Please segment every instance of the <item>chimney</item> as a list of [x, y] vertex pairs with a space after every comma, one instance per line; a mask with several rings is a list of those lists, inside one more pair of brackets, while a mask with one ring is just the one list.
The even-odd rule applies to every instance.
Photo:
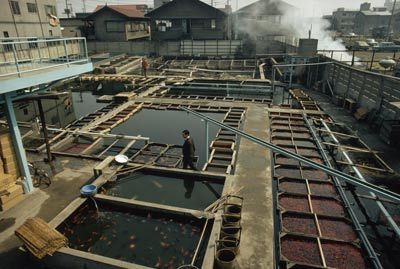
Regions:
[[371, 3], [365, 2], [361, 4], [360, 7], [360, 11], [369, 11], [371, 8]]

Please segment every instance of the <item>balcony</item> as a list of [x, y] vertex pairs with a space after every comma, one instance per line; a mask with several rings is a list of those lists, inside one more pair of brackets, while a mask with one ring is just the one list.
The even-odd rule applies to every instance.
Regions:
[[85, 38], [58, 38], [40, 39], [32, 37], [26, 37], [22, 38], [6, 38], [0, 39], [0, 94], [14, 91], [70, 77], [76, 76], [80, 74], [92, 71], [93, 67], [88, 57], [87, 47]]

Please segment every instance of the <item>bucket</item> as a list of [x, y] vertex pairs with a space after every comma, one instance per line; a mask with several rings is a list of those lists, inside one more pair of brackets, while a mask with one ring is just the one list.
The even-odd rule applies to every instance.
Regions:
[[224, 237], [222, 240], [218, 240], [220, 241], [220, 247], [223, 248], [227, 249], [231, 249], [237, 254], [239, 250], [240, 240], [240, 239], [235, 237], [231, 237], [227, 236], [228, 237]]
[[236, 258], [236, 254], [234, 250], [226, 248], [222, 248], [216, 252], [216, 258], [215, 256], [217, 267], [217, 268], [222, 269], [230, 269], [234, 267], [234, 263]]
[[89, 197], [94, 196], [97, 192], [97, 187], [95, 185], [89, 184], [91, 185], [84, 185], [80, 190], [81, 195], [84, 197]]
[[239, 226], [241, 218], [241, 216], [237, 214], [223, 214], [222, 217], [222, 225], [225, 226]]
[[229, 195], [226, 201], [226, 204], [238, 205], [242, 207], [243, 205], [243, 199], [244, 201], [243, 197], [238, 196], [234, 195]]
[[241, 234], [241, 227], [239, 226], [222, 226], [221, 229], [220, 234], [220, 238], [229, 237], [231, 237], [236, 238], [240, 240]]
[[238, 204], [225, 204], [224, 207], [224, 213], [226, 214], [239, 215], [240, 217], [242, 210], [242, 206]]

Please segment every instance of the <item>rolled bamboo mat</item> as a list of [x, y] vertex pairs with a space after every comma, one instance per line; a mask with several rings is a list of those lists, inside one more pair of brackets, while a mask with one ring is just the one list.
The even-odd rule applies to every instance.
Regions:
[[30, 252], [35, 256], [40, 259], [41, 259], [47, 255], [52, 255], [56, 251], [62, 247], [68, 246], [68, 242], [67, 238], [56, 230], [51, 227], [43, 220], [39, 218], [31, 218], [27, 219], [25, 223], [15, 231], [15, 235], [22, 241]]

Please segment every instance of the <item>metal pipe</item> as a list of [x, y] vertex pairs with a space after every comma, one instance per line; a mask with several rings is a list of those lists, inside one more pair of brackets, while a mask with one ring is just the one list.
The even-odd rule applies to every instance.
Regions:
[[[381, 201], [377, 200], [376, 202], [378, 207], [387, 220], [389, 224], [394, 231], [400, 239], [400, 230], [398, 226], [382, 203]], [[347, 153], [341, 146], [337, 149], [340, 150], [343, 155], [347, 161], [349, 163], [351, 168], [355, 173], [359, 179], [360, 180], [364, 182], [367, 182], [357, 167], [355, 167], [353, 162], [352, 160]], [[334, 140], [335, 143], [340, 144], [339, 140], [333, 135], [335, 134], [330, 133], [330, 137]], [[331, 131], [328, 125], [321, 119], [321, 121], [325, 128], [329, 132]], [[377, 198], [374, 192], [369, 191], [370, 196], [374, 197], [372, 198]]]
[[206, 162], [210, 161], [209, 160], [209, 135], [208, 137], [209, 131], [209, 125], [207, 120], [204, 120], [205, 124], [205, 146], [206, 152], [205, 150], [206, 154]]
[[12, 44], [13, 55], [15, 62], [16, 69], [17, 71], [18, 77], [22, 76], [21, 75], [18, 62], [18, 57], [16, 51], [15, 44]]
[[38, 99], [37, 102], [38, 102], [38, 106], [40, 118], [42, 126], [43, 136], [44, 134], [44, 139], [46, 147], [47, 158], [51, 168], [52, 172], [56, 171], [53, 163], [53, 159], [49, 142], [48, 131], [46, 127], [45, 117], [42, 104], [41, 99]]
[[388, 24], [387, 31], [386, 41], [389, 41], [390, 39], [390, 35], [392, 24], [393, 19], [396, 8], [396, 4], [397, 0], [394, 0], [393, 5], [391, 12], [391, 16], [390, 16]]
[[47, 43], [50, 42], [54, 42], [66, 40], [84, 40], [87, 38], [81, 37], [76, 37], [74, 38], [63, 38], [45, 39], [40, 39], [25, 41], [14, 41], [10, 42], [6, 41], [0, 41], [0, 45], [13, 44], [19, 44], [36, 43], [43, 42]]
[[233, 132], [251, 141], [269, 149], [277, 153], [281, 154], [285, 156], [299, 161], [315, 169], [323, 171], [329, 175], [338, 177], [351, 184], [359, 187], [369, 191], [372, 191], [376, 194], [388, 199], [395, 201], [400, 202], [400, 194], [395, 193], [377, 186], [368, 182], [361, 182], [358, 178], [348, 175], [345, 173], [321, 164], [312, 161], [307, 158], [289, 151], [285, 149], [260, 139], [228, 125], [222, 123], [207, 116], [201, 114], [185, 107], [181, 107], [181, 109], [194, 115], [200, 118], [208, 121], [218, 126]]
[[[383, 268], [377, 255], [377, 254], [372, 246], [361, 225], [355, 213], [351, 207], [351, 205], [344, 191], [338, 178], [336, 177], [332, 177], [333, 180], [340, 196], [354, 225], [355, 225], [356, 231], [364, 244], [369, 256], [376, 268]], [[320, 152], [324, 160], [328, 167], [333, 168], [315, 132], [305, 114], [303, 112], [303, 117], [305, 120], [311, 133]]]
[[67, 47], [66, 40], [63, 40], [63, 43], [65, 55], [67, 64], [68, 67], [69, 65], [69, 59]]
[[100, 133], [85, 131], [71, 130], [67, 130], [56, 128], [47, 128], [48, 130], [53, 131], [60, 132], [64, 131], [72, 134], [73, 135], [89, 135], [96, 136], [104, 138], [113, 138], [120, 139], [137, 140], [148, 141], [151, 139], [147, 137], [137, 136], [130, 136], [124, 135], [106, 134]]
[[10, 93], [3, 94], [5, 101], [5, 112], [10, 133], [12, 139], [16, 157], [18, 162], [20, 171], [23, 177], [24, 192], [27, 193], [33, 191], [34, 187], [33, 187], [31, 175], [29, 169], [25, 151], [16, 119], [11, 95]]

